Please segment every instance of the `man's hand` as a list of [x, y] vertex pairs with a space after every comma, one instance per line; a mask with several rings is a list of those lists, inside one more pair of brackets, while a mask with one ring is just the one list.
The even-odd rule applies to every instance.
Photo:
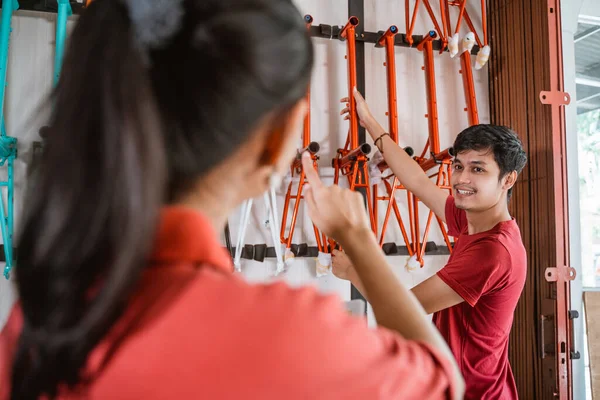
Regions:
[[332, 253], [332, 271], [334, 275], [340, 279], [352, 281], [352, 278], [356, 276], [356, 272], [354, 271], [354, 267], [350, 260], [344, 252], [336, 249]]
[[345, 252], [337, 250], [333, 250], [332, 255], [332, 272], [337, 278], [350, 281], [355, 288], [360, 292], [367, 301], [369, 301], [367, 293], [365, 288], [349, 257], [347, 256]]
[[[387, 164], [395, 175], [407, 190], [411, 192], [418, 198], [431, 210], [440, 218], [445, 222], [445, 207], [448, 196], [448, 192], [440, 188], [435, 184], [415, 161], [402, 149], [393, 140], [389, 135], [382, 136], [385, 131], [372, 115], [366, 102], [359, 92], [355, 89], [353, 93], [354, 100], [356, 101], [356, 107], [361, 126], [365, 127], [367, 131], [373, 140], [381, 139], [378, 145]], [[350, 108], [346, 107], [341, 112], [345, 119], [349, 119]], [[349, 99], [347, 97], [340, 100], [345, 103], [348, 103]]]
[[414, 295], [398, 281], [389, 267], [384, 254], [372, 231], [362, 195], [336, 186], [326, 187], [321, 181], [314, 167], [310, 156], [307, 151], [301, 158], [308, 185], [305, 191], [305, 199], [309, 215], [313, 222], [321, 231], [339, 242], [345, 250], [355, 266], [358, 277], [364, 286], [362, 294], [367, 295], [379, 325], [395, 331], [409, 340], [416, 340], [426, 343], [440, 351], [452, 367], [455, 386], [455, 398], [461, 398], [464, 391], [464, 384], [453, 355], [441, 335], [425, 317], [425, 312]]

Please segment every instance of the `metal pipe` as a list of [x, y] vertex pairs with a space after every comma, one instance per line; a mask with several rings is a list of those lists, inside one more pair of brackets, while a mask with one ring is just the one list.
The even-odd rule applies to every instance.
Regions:
[[347, 56], [346, 56], [348, 64], [348, 91], [350, 123], [349, 138], [350, 136], [350, 146], [354, 149], [358, 147], [358, 120], [356, 108], [356, 101], [353, 95], [353, 91], [357, 84], [356, 56], [355, 29], [359, 22], [358, 18], [352, 15], [340, 33], [340, 37], [346, 39], [347, 43]]
[[464, 13], [464, 18], [470, 30], [474, 33], [476, 42], [480, 49], [483, 48], [484, 45], [476, 31], [475, 27], [466, 9]]
[[13, 12], [19, 8], [18, 0], [2, 0], [2, 11], [0, 33], [0, 119], [4, 121], [4, 104], [6, 87], [6, 83], [8, 63], [8, 56], [11, 27], [11, 20]]
[[452, 148], [449, 148], [439, 153], [432, 155], [432, 157], [423, 161], [420, 165], [423, 171], [427, 171], [437, 165], [449, 160], [454, 156], [454, 152]]
[[309, 152], [313, 160], [317, 160], [316, 155], [320, 150], [320, 144], [316, 142], [311, 142], [303, 148], [298, 150], [295, 158], [292, 164], [292, 169], [296, 170], [302, 168], [302, 154], [305, 152]]
[[459, 17], [458, 15], [457, 23], [455, 31], [455, 33], [459, 33], [461, 24], [465, 10], [466, 4], [466, 0], [462, 0], [460, 4]]
[[306, 25], [307, 29], [310, 29], [311, 25], [312, 27], [313, 17], [311, 15], [307, 14], [304, 17], [304, 18]]
[[397, 26], [391, 25], [378, 41], [378, 45], [385, 46], [386, 52], [386, 70], [388, 94], [388, 119], [391, 139], [398, 144], [398, 122], [397, 99], [396, 77], [396, 73], [394, 41], [395, 36], [398, 32]]
[[483, 39], [483, 43], [484, 45], [488, 45], [487, 22], [486, 4], [485, 0], [481, 0], [481, 9], [482, 21]]
[[[413, 12], [410, 25], [407, 29], [406, 38], [411, 47], [413, 44], [413, 39], [412, 37], [415, 25], [420, 0], [416, 0], [415, 6]], [[407, 12], [409, 11], [408, 0], [406, 0], [406, 6]]]
[[0, 135], [0, 158], [5, 159], [15, 155], [16, 150], [16, 139], [5, 135]]
[[[3, 218], [0, 218], [0, 227], [1, 233], [3, 238], [8, 238], [8, 231], [7, 222], [3, 215], [5, 215], [4, 208], [4, 203], [2, 199], [0, 199], [0, 216]], [[5, 242], [4, 244], [4, 248], [6, 263], [4, 271], [4, 277], [9, 280], [11, 267], [10, 263], [11, 259], [9, 248], [9, 243]]]
[[[414, 154], [414, 151], [412, 147], [408, 146], [407, 146], [403, 149], [411, 158]], [[383, 171], [384, 170], [388, 168], [388, 165], [386, 161], [384, 160], [378, 164], [378, 168]]]
[[320, 150], [320, 146], [319, 143], [315, 142], [310, 142], [309, 144], [302, 149], [298, 151], [298, 153], [296, 157], [297, 159], [301, 159], [303, 153], [307, 151], [313, 155], [317, 154]]
[[[423, 3], [426, 8], [431, 19], [434, 25], [434, 27], [443, 43], [447, 43], [447, 38], [444, 34], [436, 18], [432, 8], [429, 2], [429, 0], [423, 0]], [[444, 47], [442, 44], [442, 48]]]
[[461, 54], [461, 72], [463, 83], [463, 87], [466, 104], [466, 110], [468, 114], [468, 118], [469, 126], [471, 126], [479, 124], [479, 120], [477, 103], [472, 70], [471, 54], [466, 51]]
[[[311, 138], [311, 123], [310, 104], [311, 100], [310, 91], [310, 82], [307, 91], [306, 97], [307, 106], [307, 110], [304, 121], [303, 143], [303, 147], [307, 147], [309, 145]], [[307, 13], [304, 18], [306, 25], [306, 29], [310, 29], [313, 21], [313, 17]]]
[[[428, 216], [422, 240], [420, 239], [422, 246], [419, 253], [417, 254], [417, 258], [420, 262], [422, 266], [423, 264], [422, 262], [425, 251], [427, 241], [431, 226], [431, 224], [434, 213], [430, 209]], [[441, 179], [444, 171], [440, 168], [437, 175], [436, 184], [439, 187], [441, 183]]]
[[357, 160], [360, 156], [364, 156], [368, 155], [371, 151], [371, 147], [368, 143], [364, 143], [359, 146], [342, 157], [339, 161], [339, 168], [343, 168], [347, 166], [351, 163]]
[[[412, 47], [412, 38], [410, 34], [409, 36], [410, 24], [409, 20], [410, 18], [410, 13], [409, 0], [405, 0], [405, 29], [407, 40]], [[444, 1], [446, 0], [442, 0], [440, 1]]]
[[[447, 21], [447, 15], [446, 10], [447, 12], [448, 5], [446, 0], [440, 0], [440, 10], [442, 22], [443, 32], [443, 36], [445, 40], [447, 46], [448, 37], [451, 30], [449, 27], [449, 21]], [[444, 45], [440, 51], [444, 51], [445, 46]]]
[[66, 31], [68, 17], [72, 15], [72, 9], [69, 0], [58, 0], [58, 12], [56, 30], [56, 42], [54, 66], [54, 86], [58, 83], [62, 67], [66, 37], [67, 32]]
[[427, 116], [428, 120], [429, 142], [432, 153], [437, 154], [440, 150], [438, 114], [435, 75], [435, 67], [434, 63], [432, 42], [437, 36], [436, 32], [432, 30], [422, 41], [417, 47], [421, 51], [423, 52], [424, 60], [424, 66], [427, 94], [427, 104], [428, 112]]
[[224, 233], [226, 244], [227, 249], [233, 259], [234, 254], [233, 253], [233, 248], [231, 242], [231, 238], [229, 222], [227, 222], [225, 226]]
[[[13, 256], [13, 243], [14, 221], [14, 160], [15, 156], [13, 156], [8, 158], [8, 176], [7, 199], [8, 212], [7, 221], [8, 219], [9, 240], [5, 242], [5, 248], [8, 247], [8, 254], [5, 249], [7, 255], [6, 260], [10, 260], [10, 265], [14, 261]], [[16, 138], [15, 140], [15, 147], [16, 145]], [[15, 151], [16, 154], [16, 148]]]
[[[291, 219], [290, 229], [288, 238], [281, 241], [286, 244], [286, 248], [291, 248], [291, 243], [293, 239], [293, 236], [295, 229], [300, 203], [302, 196], [302, 192], [304, 184], [305, 178], [305, 174], [303, 169], [300, 174], [300, 178], [299, 180], [297, 192], [295, 197], [295, 201]], [[284, 224], [282, 224], [282, 229], [284, 229]], [[287, 222], [287, 218], [285, 221]]]
[[417, 45], [417, 49], [422, 52], [424, 47], [427, 43], [431, 43], [433, 40], [437, 38], [437, 34], [436, 32], [432, 30], [433, 31], [429, 31], [427, 35], [425, 35], [421, 42]]

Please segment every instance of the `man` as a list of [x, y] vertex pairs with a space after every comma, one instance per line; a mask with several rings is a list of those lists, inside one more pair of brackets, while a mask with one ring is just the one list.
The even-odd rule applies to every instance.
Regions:
[[[457, 238], [454, 250], [445, 267], [436, 274], [411, 290], [428, 314], [433, 313], [433, 321], [448, 343], [458, 363], [466, 383], [466, 399], [517, 399], [517, 392], [508, 359], [508, 342], [514, 311], [526, 279], [526, 253], [518, 226], [508, 211], [508, 202], [517, 177], [526, 164], [527, 158], [517, 135], [508, 128], [490, 125], [475, 125], [458, 134], [453, 147], [455, 153], [451, 183], [453, 190], [452, 196], [434, 184], [415, 161], [396, 145], [372, 116], [364, 99], [356, 90], [354, 94], [361, 125], [366, 128], [389, 166], [401, 183], [447, 224], [449, 234]], [[344, 253], [334, 252], [333, 270], [337, 277], [350, 280], [368, 298], [352, 265]], [[349, 108], [342, 110], [348, 119]]]

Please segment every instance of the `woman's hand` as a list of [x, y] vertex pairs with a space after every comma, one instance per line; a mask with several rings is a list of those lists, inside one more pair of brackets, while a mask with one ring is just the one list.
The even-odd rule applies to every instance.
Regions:
[[310, 155], [306, 152], [302, 158], [304, 172], [309, 185], [305, 187], [304, 195], [308, 209], [309, 216], [318, 229], [344, 246], [347, 238], [359, 232], [371, 230], [368, 216], [365, 207], [363, 196], [359, 193], [342, 188], [337, 185], [325, 186], [320, 179], [314, 167]]

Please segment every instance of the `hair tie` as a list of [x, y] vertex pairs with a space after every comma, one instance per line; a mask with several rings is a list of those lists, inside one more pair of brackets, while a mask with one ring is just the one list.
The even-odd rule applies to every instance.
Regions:
[[180, 29], [184, 13], [183, 0], [123, 0], [129, 11], [129, 17], [133, 25], [135, 40], [145, 55], [148, 50], [162, 48], [167, 44]]

